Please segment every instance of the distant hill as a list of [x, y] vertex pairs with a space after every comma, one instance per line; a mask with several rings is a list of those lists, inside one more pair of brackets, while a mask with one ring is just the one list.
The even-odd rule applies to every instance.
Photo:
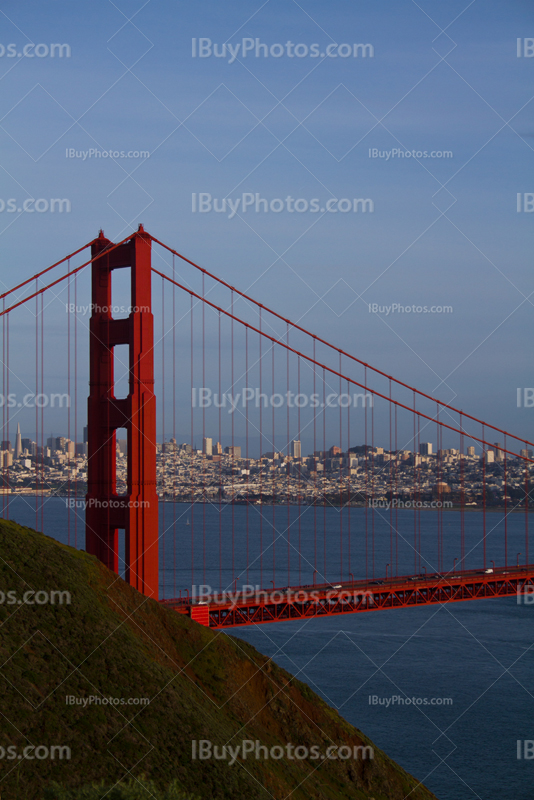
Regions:
[[[68, 789], [104, 782], [107, 790], [117, 782], [139, 777], [168, 792], [165, 797], [179, 797], [179, 789], [204, 799], [233, 798], [276, 800], [290, 796], [292, 800], [358, 798], [428, 800], [433, 796], [297, 679], [244, 642], [203, 627], [139, 594], [94, 558], [14, 523], [0, 521], [0, 794], [2, 800], [34, 800], [46, 797], [95, 799], [101, 792], [50, 791], [54, 782]], [[329, 747], [359, 748], [357, 759], [239, 758], [231, 766], [228, 759], [192, 759], [192, 742], [202, 740], [221, 746], [240, 747], [245, 739], [269, 748], [293, 745], [324, 755]], [[155, 796], [134, 781], [133, 787], [113, 791], [106, 798]], [[89, 703], [89, 696], [124, 699], [120, 705]], [[148, 698], [148, 704], [128, 703], [129, 698]]]

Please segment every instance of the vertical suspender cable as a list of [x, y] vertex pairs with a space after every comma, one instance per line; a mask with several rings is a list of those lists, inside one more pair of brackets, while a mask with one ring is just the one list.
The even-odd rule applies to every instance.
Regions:
[[[6, 518], [9, 519], [10, 515], [10, 460], [12, 457], [12, 452], [10, 446], [10, 405], [8, 401], [7, 406], [6, 418], [7, 422], [6, 436], [8, 444], [7, 449], [7, 489]], [[6, 324], [6, 358], [7, 380], [7, 396], [9, 399], [10, 389], [10, 333], [10, 324], [9, 315], [8, 313]]]
[[[395, 404], [395, 451], [396, 455], [395, 466], [395, 496], [397, 499], [398, 489], [398, 468], [399, 464], [398, 445], [398, 418], [397, 414], [398, 408]], [[398, 575], [398, 501], [395, 507], [395, 563], [396, 575]]]
[[[417, 514], [415, 498], [415, 479], [417, 466], [417, 460], [418, 456], [417, 451], [416, 422], [417, 417], [416, 414], [416, 395], [414, 390], [413, 395], [413, 450], [414, 454], [413, 461], [413, 480], [412, 495], [414, 502], [413, 506], [414, 522], [414, 574], [417, 574]], [[439, 531], [438, 533], [438, 543], [439, 541]], [[438, 544], [438, 553], [439, 551], [439, 542]]]
[[[176, 297], [175, 292], [176, 288], [173, 283], [173, 320], [172, 331], [173, 385], [173, 437], [174, 441], [173, 462], [173, 591], [172, 596], [176, 598], [176, 540], [177, 536], [176, 523], [176, 484], [177, 462], [176, 422]], [[173, 253], [173, 278], [175, 275], [175, 257]]]
[[371, 469], [371, 481], [372, 503], [372, 512], [371, 516], [372, 524], [372, 571], [373, 579], [375, 576], [375, 504], [374, 500], [375, 480], [375, 457], [374, 434], [374, 395], [373, 397], [373, 403], [371, 411], [371, 450], [372, 454]]
[[166, 523], [165, 518], [166, 503], [165, 500], [165, 480], [167, 471], [168, 457], [167, 448], [165, 442], [165, 350], [165, 280], [162, 278], [161, 291], [161, 348], [162, 370], [162, 426], [161, 465], [162, 521], [162, 533], [161, 537], [162, 549], [161, 557], [163, 573], [163, 598], [165, 598], [167, 569], [166, 567], [165, 550]]
[[[203, 404], [202, 413], [202, 437], [203, 435], [202, 449], [203, 453], [202, 458], [202, 503], [203, 525], [203, 582], [206, 586], [206, 500], [205, 477], [206, 464], [205, 441], [206, 434], [205, 417], [205, 404]], [[202, 387], [206, 387], [205, 372], [205, 304], [203, 301], [202, 306]], [[205, 293], [205, 275], [202, 273], [202, 296], [204, 299]]]
[[[2, 343], [3, 347], [2, 370], [2, 396], [4, 401], [2, 405], [2, 415], [3, 419], [2, 432], [2, 438], [6, 437], [6, 418], [7, 404], [6, 399], [7, 393], [7, 373], [6, 350], [6, 330], [7, 316], [4, 312], [2, 319]], [[5, 470], [7, 461], [7, 457], [1, 454], [2, 462], [1, 466], [2, 470], [2, 512], [3, 518], [6, 518], [7, 486], [6, 483], [6, 474]], [[4, 297], [3, 302], [3, 309], [5, 313], [6, 302]], [[37, 496], [36, 498], [36, 516], [37, 514]], [[36, 530], [38, 526], [37, 523], [37, 515], [36, 518]], [[36, 474], [36, 487], [37, 485], [37, 472]], [[37, 362], [37, 350], [36, 352], [36, 364]]]
[[[67, 325], [67, 394], [69, 401], [68, 408], [67, 437], [68, 441], [67, 448], [67, 494], [68, 502], [67, 500], [68, 540], [68, 544], [71, 545], [71, 510], [70, 506], [71, 484], [71, 463], [70, 454], [71, 432], [71, 413], [70, 409], [71, 405], [70, 401], [71, 393], [71, 303], [70, 305], [71, 291], [71, 278], [67, 278], [67, 285], [68, 302]], [[70, 271], [70, 259], [69, 261], [69, 273]]]
[[[298, 508], [297, 510], [298, 516], [298, 586], [302, 585], [301, 570], [301, 555], [302, 551], [301, 546], [301, 488], [302, 466], [302, 450], [301, 427], [301, 421], [300, 404], [298, 404], [297, 411], [297, 424], [299, 447], [298, 482], [298, 486], [297, 490], [298, 494], [298, 498], [297, 502]], [[300, 355], [297, 358], [297, 392], [300, 397], [300, 386], [301, 366]]]
[[342, 357], [340, 352], [339, 355], [339, 371], [340, 375], [339, 380], [339, 396], [338, 400], [339, 412], [339, 448], [341, 452], [339, 454], [339, 471], [338, 475], [339, 485], [339, 498], [340, 508], [339, 512], [340, 540], [340, 580], [343, 580], [343, 503], [342, 499], [343, 485], [342, 462], [343, 449], [342, 445], [343, 441], [342, 432], [342, 408], [340, 399], [342, 395], [342, 380], [341, 376], [342, 372]]
[[[78, 346], [78, 337], [77, 290], [77, 284], [78, 274], [76, 273], [74, 277], [74, 306], [75, 310], [74, 319], [74, 425], [75, 455], [77, 446], [78, 434], [77, 396], [77, 389], [78, 377], [77, 368]], [[77, 549], [78, 509], [77, 497], [78, 495], [78, 472], [76, 472], [76, 478], [74, 487], [75, 495], [74, 537], [74, 545]]]
[[[525, 511], [525, 554], [526, 556], [525, 563], [529, 565], [529, 521], [528, 517], [529, 509], [529, 494], [530, 490], [529, 469], [529, 462], [525, 459], [525, 505], [524, 503]], [[527, 443], [525, 440], [525, 448], [527, 447]], [[528, 450], [526, 450], [527, 456], [528, 454]]]
[[[314, 403], [313, 414], [313, 438], [314, 444], [313, 448], [314, 466], [314, 490], [313, 497], [314, 519], [314, 569], [313, 576], [317, 571], [318, 564], [317, 559], [317, 503], [318, 499], [317, 492], [317, 471], [319, 460], [316, 458], [317, 454], [317, 416], [316, 403]], [[313, 394], [316, 398], [316, 340], [314, 337], [313, 342]]]
[[[351, 403], [348, 403], [347, 410], [347, 440], [348, 490], [347, 494], [348, 500], [348, 568], [349, 578], [352, 573], [351, 569], [351, 518], [352, 496], [351, 473], [351, 459], [350, 446], [351, 430], [350, 419]], [[347, 394], [350, 395], [350, 385], [347, 380]]]
[[[44, 345], [44, 292], [41, 295], [41, 309], [40, 313], [41, 319], [41, 395], [44, 395], [44, 354], [45, 350]], [[44, 477], [44, 405], [41, 405], [41, 465], [42, 474]], [[44, 505], [43, 480], [41, 490], [41, 505], [40, 509], [41, 515], [41, 531], [44, 531]], [[8, 335], [8, 342], [9, 340], [9, 333]]]
[[[222, 393], [222, 374], [221, 351], [221, 314], [219, 310], [218, 317], [218, 391], [219, 395], [218, 410], [218, 442], [221, 446], [222, 438], [222, 403], [221, 399]], [[222, 455], [218, 451], [219, 461], [219, 552], [219, 591], [222, 592]]]
[[263, 506], [263, 466], [262, 462], [263, 448], [263, 420], [262, 373], [262, 311], [260, 306], [259, 311], [259, 386], [260, 394], [259, 415], [260, 457], [260, 546], [260, 589], [263, 588], [263, 519], [264, 515]]
[[466, 569], [465, 562], [465, 469], [464, 438], [462, 412], [460, 412], [460, 483], [461, 487], [460, 498], [460, 517], [461, 557], [460, 561], [462, 570]]
[[[364, 425], [365, 429], [364, 446], [365, 470], [365, 571], [366, 579], [367, 581], [369, 576], [368, 563], [368, 516], [369, 502], [368, 479], [368, 448], [367, 444], [368, 430], [368, 425], [367, 402], [365, 402]], [[364, 370], [365, 397], [367, 397], [367, 366]]]
[[[36, 433], [34, 457], [35, 479], [35, 511], [36, 515], [35, 528], [39, 531], [38, 500], [39, 478], [38, 456], [39, 436], [39, 414], [37, 404], [35, 410], [35, 417]], [[39, 364], [39, 296], [36, 294], [35, 303], [36, 303], [35, 318], [36, 329], [35, 336], [35, 367], [36, 397], [39, 392], [38, 366]], [[38, 281], [36, 278], [36, 292], [38, 289]], [[5, 314], [3, 319], [5, 320]], [[5, 307], [5, 299], [4, 304]]]
[[483, 566], [486, 570], [486, 452], [485, 431], [484, 424], [482, 424], [483, 455], [483, 489], [482, 487], [483, 495]]
[[[286, 512], [287, 525], [286, 529], [287, 545], [287, 586], [291, 585], [290, 572], [290, 481], [290, 466], [291, 462], [287, 459], [286, 464], [287, 475], [286, 486]], [[289, 408], [289, 349], [286, 352], [286, 438], [287, 442], [286, 449], [288, 456], [291, 456], [290, 449], [290, 431]], [[286, 344], [289, 347], [289, 323], [286, 326]]]
[[393, 446], [392, 439], [392, 416], [393, 406], [391, 402], [391, 377], [389, 380], [389, 460], [388, 464], [389, 468], [389, 562], [391, 565], [391, 575], [393, 575], [393, 566], [395, 562], [393, 560], [393, 507], [393, 474], [392, 470], [393, 466], [392, 455]]
[[[505, 553], [505, 565], [507, 568], [508, 548], [508, 519], [507, 486], [507, 439], [505, 433], [504, 438], [504, 531]], [[527, 565], [528, 561], [526, 561]]]
[[[193, 449], [194, 445], [194, 404], [192, 401], [191, 406], [191, 442], [190, 465], [190, 479], [191, 501], [191, 518], [190, 522], [191, 530], [190, 534], [191, 546], [191, 577], [192, 585], [194, 585], [194, 463], [194, 453]], [[190, 317], [190, 347], [191, 363], [190, 367], [191, 381], [191, 398], [193, 397], [194, 379], [194, 330], [193, 307], [193, 297], [191, 294]]]
[[[235, 488], [234, 484], [235, 478], [234, 474], [235, 462], [235, 438], [234, 415], [232, 413], [231, 430], [232, 454], [231, 460], [232, 472], [232, 584], [235, 591]], [[232, 289], [231, 294], [231, 312], [232, 316], [231, 321], [231, 376], [232, 398], [234, 395], [234, 293]]]
[[324, 367], [322, 371], [323, 387], [323, 460], [322, 483], [323, 507], [323, 582], [327, 582], [327, 567], [326, 556], [327, 548], [326, 544], [327, 540], [326, 527], [326, 375]]
[[[273, 547], [272, 555], [273, 571], [273, 589], [276, 585], [276, 517], [275, 513], [276, 495], [276, 488], [275, 475], [273, 470], [272, 479], [272, 525]], [[272, 437], [273, 453], [276, 457], [275, 419], [275, 410], [274, 403], [272, 403]], [[272, 344], [272, 372], [271, 376], [272, 392], [272, 397], [274, 397], [275, 381], [275, 358], [274, 341]]]
[[[249, 566], [250, 562], [249, 549], [249, 489], [247, 486], [246, 497], [246, 581], [249, 585]], [[248, 475], [247, 480], [247, 485], [250, 480], [249, 445], [249, 430], [248, 407], [248, 401], [247, 399], [245, 411], [245, 433], [246, 441], [245, 445], [246, 467]], [[249, 371], [248, 346], [248, 328], [245, 328], [245, 385], [246, 391], [245, 395], [248, 399]]]
[[[418, 542], [418, 547], [417, 551], [418, 555], [418, 574], [421, 570], [421, 513], [419, 505], [421, 481], [421, 459], [419, 459], [419, 466], [417, 471], [416, 486], [417, 493], [416, 502], [417, 510]], [[417, 420], [417, 448], [416, 453], [420, 453], [420, 418], [418, 415]]]

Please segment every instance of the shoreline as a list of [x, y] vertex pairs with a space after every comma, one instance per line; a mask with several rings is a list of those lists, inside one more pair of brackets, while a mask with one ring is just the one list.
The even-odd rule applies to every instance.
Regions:
[[[321, 501], [316, 503], [292, 502], [288, 503], [284, 501], [276, 502], [241, 501], [233, 502], [223, 502], [208, 500], [204, 501], [198, 500], [165, 498], [158, 496], [158, 502], [163, 503], [188, 505], [237, 506], [244, 506], [285, 507], [290, 506], [298, 508], [308, 507], [313, 508], [322, 508], [326, 505], [335, 508], [366, 509], [370, 511], [394, 512], [434, 512], [438, 511], [445, 512], [481, 512], [485, 509], [481, 506], [465, 506], [455, 505], [451, 507], [435, 508], [422, 507], [418, 508], [407, 508], [397, 507], [387, 508], [383, 507], [377, 508], [360, 503], [355, 504], [339, 503], [329, 501], [325, 503]], [[85, 493], [77, 495], [69, 494], [54, 494], [49, 491], [45, 493], [29, 492], [14, 492], [2, 494], [7, 498], [25, 497], [40, 498], [52, 498], [83, 501]], [[505, 512], [504, 506], [486, 506], [485, 513]], [[524, 508], [506, 509], [508, 514], [526, 513]], [[527, 513], [534, 513], [534, 504], [528, 508]]]

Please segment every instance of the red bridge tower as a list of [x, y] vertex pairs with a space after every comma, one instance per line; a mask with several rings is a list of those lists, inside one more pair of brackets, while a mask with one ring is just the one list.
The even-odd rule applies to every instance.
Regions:
[[[88, 400], [88, 488], [86, 514], [86, 550], [97, 557], [112, 570], [118, 573], [118, 529], [125, 529], [126, 581], [146, 595], [158, 600], [158, 498], [156, 488], [156, 401], [154, 391], [154, 341], [151, 296], [151, 237], [140, 227], [130, 240], [110, 252], [105, 251], [113, 244], [101, 233], [92, 244], [92, 314], [90, 321], [90, 392]], [[131, 271], [131, 313], [127, 319], [112, 319], [111, 270], [128, 267]], [[114, 345], [129, 345], [129, 395], [122, 399], [116, 398], [114, 391]], [[116, 495], [116, 431], [119, 427], [127, 429], [127, 495]]]

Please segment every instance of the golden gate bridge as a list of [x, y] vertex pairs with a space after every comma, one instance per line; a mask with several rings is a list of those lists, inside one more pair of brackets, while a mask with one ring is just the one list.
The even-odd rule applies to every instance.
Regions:
[[[470, 415], [372, 366], [272, 310], [153, 237], [142, 227], [115, 244], [103, 235], [2, 294], [2, 399], [19, 384], [43, 399], [51, 381], [59, 382], [58, 369], [64, 355], [69, 403], [66, 422], [68, 439], [79, 430], [80, 343], [88, 338], [89, 395], [87, 409], [87, 489], [84, 516], [68, 517], [68, 541], [76, 546], [83, 526], [86, 550], [144, 594], [212, 628], [217, 628], [534, 593], [534, 565], [529, 564], [529, 501], [533, 443]], [[44, 401], [35, 404], [36, 443], [28, 461], [35, 504], [35, 529], [44, 529], [44, 507], [50, 495], [45, 438], [50, 410]], [[428, 470], [418, 452], [433, 430], [439, 446], [433, 464], [439, 503], [434, 511], [425, 511], [422, 499], [428, 496]], [[168, 484], [163, 498], [174, 501], [173, 520], [161, 533], [157, 465], [158, 415]], [[199, 596], [177, 587], [177, 573], [184, 570], [186, 535], [191, 586], [199, 572], [203, 580], [218, 573], [219, 588]], [[202, 505], [200, 516], [185, 534], [174, 509], [186, 471], [191, 506]], [[443, 441], [456, 442], [455, 512], [443, 508], [447, 462]], [[489, 453], [499, 453], [497, 468], [504, 502], [498, 540], [490, 516], [494, 472]], [[231, 440], [226, 461], [208, 448], [197, 451], [194, 438], [214, 429]], [[114, 277], [121, 269], [129, 272], [129, 302], [126, 315], [114, 316]], [[2, 457], [3, 517], [9, 517], [15, 469], [12, 457]], [[191, 455], [185, 465], [176, 448], [176, 426], [185, 425], [183, 408], [190, 409]], [[68, 456], [63, 492], [76, 506], [81, 481], [75, 459]], [[90, 271], [91, 315], [88, 327], [79, 311], [79, 280]], [[122, 429], [127, 437], [127, 463], [123, 491], [118, 491], [117, 434]], [[327, 432], [338, 440], [337, 453], [347, 452], [348, 462], [328, 458], [335, 479], [326, 488]], [[9, 450], [9, 433], [22, 406], [3, 401], [3, 440]], [[413, 507], [409, 537], [392, 499], [408, 497]], [[220, 401], [195, 408], [196, 380], [203, 390], [211, 382]], [[50, 303], [67, 293], [67, 331], [63, 331]], [[466, 536], [466, 519], [475, 496], [478, 509], [476, 543]], [[480, 482], [475, 492], [468, 476], [474, 447], [479, 448]], [[13, 331], [26, 352], [24, 369], [13, 367]], [[377, 500], [387, 498], [386, 533], [375, 524]], [[283, 441], [276, 476], [261, 456], [267, 446], [275, 460], [278, 442]], [[353, 471], [350, 456], [354, 441], [362, 441], [363, 464]], [[304, 535], [300, 525], [303, 507], [313, 516], [313, 535]], [[314, 446], [310, 465], [301, 457], [300, 442], [305, 436]], [[120, 398], [117, 377], [121, 364], [128, 379], [128, 393]], [[218, 508], [218, 534], [211, 532], [205, 509]], [[236, 533], [236, 502], [245, 504], [243, 529]], [[234, 400], [223, 425], [223, 386]], [[388, 560], [384, 575], [377, 567], [378, 544]], [[447, 569], [445, 562], [452, 543], [459, 555]], [[291, 459], [282, 455], [292, 441], [299, 444]], [[172, 554], [164, 551], [167, 531], [172, 532]], [[294, 403], [268, 403], [269, 397], [296, 399]], [[89, 248], [91, 257], [76, 266], [71, 265]], [[162, 387], [156, 414], [156, 374]], [[338, 509], [335, 529], [326, 511]], [[170, 424], [173, 430], [172, 447], [164, 443]], [[260, 400], [238, 406], [235, 397]], [[248, 581], [251, 570], [260, 581], [253, 588]], [[156, 282], [160, 293], [157, 314], [154, 301]], [[276, 519], [286, 514], [282, 535]], [[519, 540], [517, 515], [521, 514], [523, 531]], [[355, 499], [364, 505], [356, 517]], [[329, 396], [345, 399], [331, 406]], [[523, 553], [509, 552], [519, 542]], [[349, 399], [363, 398], [360, 408]], [[264, 515], [272, 507], [272, 524]], [[409, 468], [398, 469], [401, 457]]]

